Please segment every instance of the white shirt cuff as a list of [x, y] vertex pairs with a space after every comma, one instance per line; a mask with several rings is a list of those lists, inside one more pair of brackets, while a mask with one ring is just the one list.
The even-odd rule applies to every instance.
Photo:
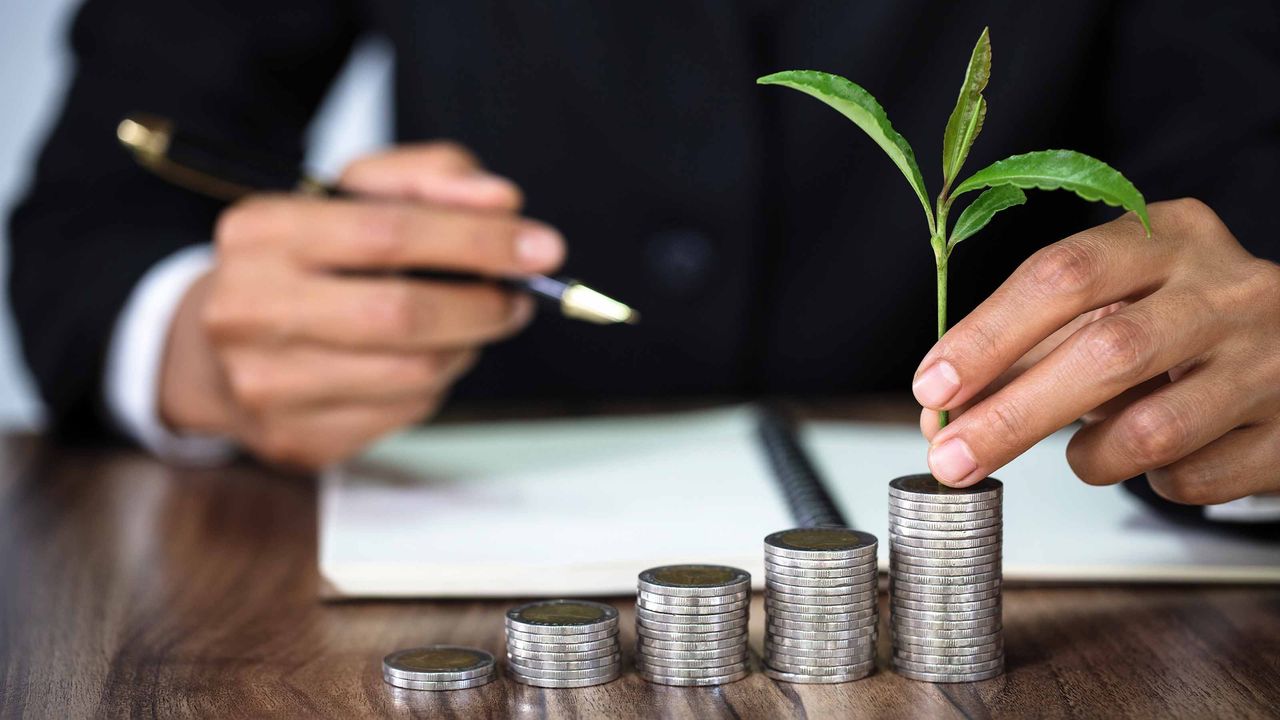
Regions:
[[207, 246], [191, 246], [166, 257], [147, 272], [132, 291], [116, 323], [109, 346], [105, 371], [104, 393], [108, 411], [118, 428], [161, 459], [188, 465], [216, 465], [230, 460], [236, 454], [236, 445], [227, 438], [204, 435], [179, 435], [169, 430], [161, 420], [158, 407], [160, 375], [169, 328], [176, 310], [192, 283], [213, 265], [212, 249]]

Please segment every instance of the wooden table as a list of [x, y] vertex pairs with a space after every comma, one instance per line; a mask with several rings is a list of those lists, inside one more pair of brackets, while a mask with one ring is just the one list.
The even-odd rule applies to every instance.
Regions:
[[[831, 687], [778, 684], [759, 674], [720, 688], [686, 689], [649, 685], [630, 672], [612, 684], [579, 690], [539, 690], [502, 679], [478, 689], [436, 694], [396, 690], [380, 680], [380, 657], [393, 649], [429, 642], [467, 643], [499, 654], [503, 646], [503, 613], [513, 602], [358, 602], [327, 604], [316, 601], [316, 495], [312, 480], [283, 475], [244, 462], [228, 469], [196, 471], [168, 468], [134, 451], [61, 448], [35, 437], [7, 437], [0, 446], [0, 717], [416, 716], [425, 717], [965, 717], [1273, 717], [1280, 712], [1280, 589], [1236, 587], [1009, 587], [1004, 594], [1008, 672], [999, 679], [968, 685], [935, 685], [908, 681], [884, 669], [866, 680]], [[633, 642], [631, 600], [619, 597], [624, 649]], [[762, 633], [762, 606], [756, 598], [751, 639], [758, 654]], [[881, 628], [881, 667], [887, 656], [888, 630]]]

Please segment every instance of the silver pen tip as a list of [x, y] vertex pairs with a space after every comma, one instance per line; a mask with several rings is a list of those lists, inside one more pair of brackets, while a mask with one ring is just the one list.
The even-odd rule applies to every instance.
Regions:
[[571, 283], [561, 296], [561, 309], [564, 316], [599, 324], [614, 324], [618, 323], [635, 324], [639, 322], [639, 312], [622, 303], [579, 283]]

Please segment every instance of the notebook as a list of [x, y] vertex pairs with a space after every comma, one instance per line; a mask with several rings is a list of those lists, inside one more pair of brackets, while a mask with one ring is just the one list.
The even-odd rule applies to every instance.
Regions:
[[[320, 478], [319, 563], [326, 597], [507, 597], [616, 595], [634, 593], [636, 573], [648, 567], [679, 562], [723, 563], [750, 570], [759, 585], [763, 580], [762, 537], [794, 524], [787, 499], [756, 436], [756, 412], [747, 406], [678, 414], [422, 427], [388, 438], [351, 463], [331, 469]], [[1069, 431], [1048, 438], [997, 474], [1004, 483], [1004, 575], [1007, 581], [1280, 582], [1280, 546], [1167, 521], [1118, 487], [1093, 488], [1073, 478], [1063, 458]], [[847, 523], [880, 536], [881, 569], [887, 568], [887, 482], [924, 469], [924, 443], [915, 427], [891, 424], [815, 421], [802, 425], [799, 436]]]

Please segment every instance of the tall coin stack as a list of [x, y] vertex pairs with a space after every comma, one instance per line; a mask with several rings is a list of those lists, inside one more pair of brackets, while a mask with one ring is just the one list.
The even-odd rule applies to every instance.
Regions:
[[764, 539], [766, 578], [765, 600], [766, 632], [764, 643], [764, 673], [776, 680], [797, 683], [841, 683], [863, 678], [874, 671], [878, 633], [878, 596], [877, 538], [867, 533], [841, 528], [800, 528], [772, 533]]
[[577, 600], [549, 600], [529, 603], [509, 610], [505, 619], [507, 642], [507, 667], [512, 678], [524, 684], [547, 688], [583, 687], [607, 683], [619, 677], [621, 670], [621, 658], [618, 634], [618, 612], [611, 606], [596, 602]]
[[890, 563], [890, 603], [894, 670], [905, 677], [928, 682], [970, 682], [994, 678], [1004, 671], [1004, 658], [1001, 611], [1002, 483], [991, 477], [969, 487], [957, 489], [942, 485], [930, 475], [913, 475], [892, 480], [889, 491]]
[[736, 568], [712, 565], [673, 565], [649, 569], [639, 574], [636, 614], [637, 644], [636, 669], [648, 682], [680, 686], [720, 685], [742, 679], [749, 674], [748, 620], [751, 591], [749, 573]]

